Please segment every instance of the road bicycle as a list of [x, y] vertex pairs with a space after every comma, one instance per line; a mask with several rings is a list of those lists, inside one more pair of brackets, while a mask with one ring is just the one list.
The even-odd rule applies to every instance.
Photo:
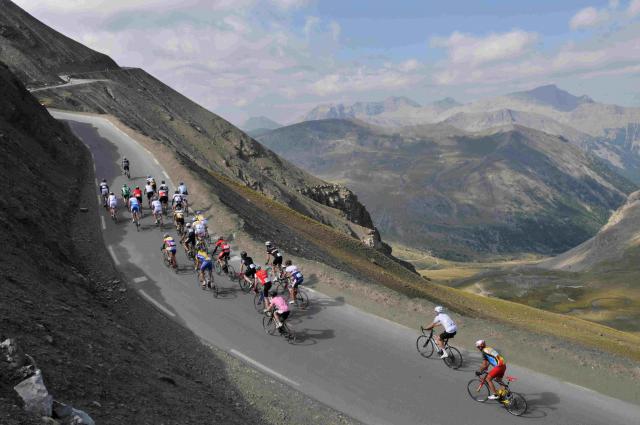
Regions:
[[217, 298], [219, 295], [219, 289], [216, 284], [213, 277], [211, 270], [203, 271], [204, 279], [204, 285], [200, 280], [200, 272], [196, 273], [196, 278], [198, 282], [201, 286], [203, 290], [209, 289], [212, 293], [214, 298]]
[[118, 212], [117, 208], [111, 208], [111, 218], [117, 225], [118, 221]]
[[251, 289], [251, 284], [244, 279], [244, 273], [238, 271], [235, 275], [231, 273], [229, 273], [229, 277], [230, 276], [232, 280], [234, 280], [238, 281], [240, 288], [244, 293], [248, 293]]
[[232, 266], [228, 264], [228, 261], [225, 257], [224, 261], [224, 265], [223, 263], [222, 265], [218, 259], [214, 260], [214, 266], [215, 270], [218, 275], [222, 275], [222, 273], [224, 273], [231, 277], [236, 276], [236, 274], [235, 270]]
[[[527, 403], [525, 399], [521, 394], [511, 391], [509, 387], [509, 383], [514, 382], [518, 379], [511, 376], [506, 376], [507, 383], [500, 379], [494, 379], [493, 382], [499, 384], [502, 388], [497, 391], [498, 398], [497, 401], [511, 414], [517, 416], [523, 415], [527, 410]], [[469, 381], [468, 386], [468, 392], [470, 397], [477, 402], [486, 402], [490, 394], [490, 390], [486, 381], [487, 372], [485, 371], [479, 376]]]
[[292, 327], [288, 324], [286, 320], [282, 322], [282, 326], [278, 329], [275, 318], [272, 312], [265, 312], [262, 320], [264, 329], [267, 334], [272, 335], [280, 334], [284, 338], [290, 343], [292, 344], [296, 342], [296, 336], [295, 332]]
[[[416, 341], [416, 347], [421, 356], [426, 358], [430, 358], [436, 350], [436, 348], [439, 349], [433, 336], [435, 330], [430, 329], [428, 334], [424, 327], [421, 327], [422, 335], [419, 336]], [[448, 338], [443, 339], [445, 350], [449, 356], [442, 359], [445, 364], [450, 368], [457, 369], [463, 364], [463, 358], [460, 352], [457, 348], [453, 347], [448, 344]]]
[[163, 262], [166, 267], [173, 270], [177, 275], [178, 272], [178, 268], [176, 263], [175, 267], [171, 262], [168, 252], [164, 249], [162, 251]]
[[124, 176], [125, 174], [130, 181], [131, 176], [130, 178], [130, 167], [126, 168], [122, 167], [122, 172]]
[[[287, 299], [289, 302], [290, 295], [289, 288], [290, 284], [290, 278], [283, 273], [285, 272], [281, 272], [278, 276], [273, 277], [274, 286], [274, 290], [279, 293], [281, 292], [287, 295]], [[307, 309], [310, 303], [309, 298], [306, 292], [302, 289], [300, 285], [296, 289], [296, 295], [294, 304], [301, 309]], [[266, 268], [270, 272], [273, 270], [269, 267]]]

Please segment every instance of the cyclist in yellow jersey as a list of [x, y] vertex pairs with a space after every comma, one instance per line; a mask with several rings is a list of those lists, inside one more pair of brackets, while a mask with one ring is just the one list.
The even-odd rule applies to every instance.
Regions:
[[203, 250], [198, 250], [196, 256], [196, 268], [198, 271], [199, 278], [202, 289], [206, 289], [205, 282], [205, 273], [208, 272], [209, 274], [210, 281], [214, 280], [211, 272], [213, 267], [211, 259], [207, 252]]

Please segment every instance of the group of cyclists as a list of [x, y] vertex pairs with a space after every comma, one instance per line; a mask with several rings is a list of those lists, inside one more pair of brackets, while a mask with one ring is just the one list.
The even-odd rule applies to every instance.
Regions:
[[[229, 273], [228, 263], [231, 257], [231, 245], [223, 236], [209, 237], [208, 221], [200, 211], [195, 211], [193, 217], [188, 221], [188, 191], [184, 182], [180, 182], [171, 199], [171, 211], [178, 238], [175, 238], [168, 233], [163, 233], [161, 249], [169, 266], [177, 271], [178, 265], [176, 257], [178, 246], [182, 246], [188, 258], [192, 260], [202, 289], [212, 288], [214, 264], [217, 264], [216, 270]], [[271, 242], [267, 240], [265, 268], [258, 266], [245, 250], [240, 253], [241, 263], [239, 278], [244, 280], [254, 293], [262, 293], [264, 300], [264, 313], [272, 312], [277, 328], [281, 331], [282, 325], [289, 315], [290, 309], [289, 305], [295, 303], [298, 287], [304, 280], [303, 274], [289, 259], [285, 262], [279, 249]], [[144, 191], [139, 185], [132, 186], [124, 183], [121, 189], [121, 197], [132, 217], [132, 222], [139, 226], [143, 213], [143, 194], [146, 194], [147, 204], [157, 225], [164, 227], [163, 215], [169, 214], [169, 187], [163, 179], [158, 186], [153, 176], [149, 175], [145, 178]], [[118, 197], [109, 189], [108, 182], [104, 179], [99, 184], [99, 191], [103, 198], [103, 206], [109, 209], [111, 216], [116, 220], [118, 212]], [[271, 290], [275, 279], [286, 282], [285, 287], [288, 294], [288, 299]], [[123, 157], [122, 164], [123, 175], [130, 176], [130, 161]]]
[[[482, 355], [482, 362], [480, 368], [475, 372], [476, 376], [482, 376], [491, 366], [491, 370], [487, 374], [485, 379], [490, 391], [489, 400], [496, 400], [500, 398], [497, 392], [493, 380], [501, 382], [506, 370], [506, 364], [505, 360], [494, 348], [487, 346], [485, 340], [481, 340], [475, 341], [475, 345]], [[443, 330], [440, 334], [435, 336], [435, 341], [438, 348], [438, 353], [442, 359], [446, 359], [449, 355], [445, 348], [445, 342], [450, 339], [454, 338], [458, 329], [456, 324], [442, 306], [436, 306], [434, 309], [436, 315], [431, 324], [425, 327], [426, 330], [431, 330], [438, 326], [442, 326]]]

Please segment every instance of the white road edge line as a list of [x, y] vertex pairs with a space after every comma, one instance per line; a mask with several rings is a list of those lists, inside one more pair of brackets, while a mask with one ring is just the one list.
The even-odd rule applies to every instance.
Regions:
[[114, 251], [112, 246], [110, 244], [107, 248], [115, 264], [116, 265], [120, 265], [120, 263], [118, 259], [117, 259]]
[[106, 230], [106, 224], [104, 216], [100, 216], [102, 228], [104, 230]]
[[133, 281], [135, 283], [139, 283], [147, 281], [149, 279], [145, 276], [139, 276], [141, 277], [134, 278]]
[[162, 172], [164, 176], [165, 176], [167, 180], [170, 180], [170, 178], [168, 174], [167, 175], [166, 171], [163, 170]]
[[300, 386], [300, 384], [271, 369], [256, 361], [249, 357], [234, 349], [231, 349], [230, 352], [233, 356], [238, 357], [248, 363], [264, 371], [282, 381], [294, 386]]
[[163, 306], [157, 301], [149, 295], [143, 290], [139, 288], [139, 293], [155, 305], [155, 306], [166, 314], [172, 317], [175, 317], [175, 314], [170, 311]]
[[158, 165], [160, 165], [159, 161], [154, 157], [153, 158], [154, 162]]
[[567, 381], [563, 381], [565, 385], [566, 384], [569, 385], [578, 389], [588, 392], [598, 394], [600, 394], [593, 390], [582, 386], [577, 384], [572, 383]]
[[102, 205], [102, 199], [100, 195], [97, 195], [98, 203], [100, 205]]

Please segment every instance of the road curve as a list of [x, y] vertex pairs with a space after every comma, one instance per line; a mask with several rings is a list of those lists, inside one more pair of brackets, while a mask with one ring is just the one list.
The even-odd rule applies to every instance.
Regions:
[[[114, 224], [103, 210], [104, 240], [116, 263], [134, 289], [155, 306], [210, 343], [316, 399], [364, 423], [373, 424], [493, 425], [497, 424], [610, 425], [639, 424], [640, 408], [514, 365], [509, 365], [509, 373], [519, 377], [513, 389], [525, 395], [530, 405], [526, 418], [515, 418], [495, 404], [478, 404], [468, 397], [466, 387], [478, 362], [477, 356], [465, 353], [466, 365], [459, 371], [448, 370], [439, 359], [422, 359], [415, 350], [416, 331], [361, 311], [343, 303], [340, 298], [332, 298], [313, 292], [311, 307], [305, 311], [296, 311], [290, 321], [298, 333], [307, 336], [300, 345], [289, 345], [279, 338], [266, 335], [262, 329], [261, 318], [255, 311], [249, 296], [240, 292], [236, 284], [216, 276], [216, 281], [225, 291], [218, 300], [200, 289], [183, 253], [179, 249], [178, 261], [183, 267], [177, 275], [164, 267], [160, 256], [161, 232], [152, 224], [146, 209], [140, 233], [127, 219]], [[119, 160], [123, 155], [131, 160], [133, 176], [138, 184], [148, 174], [167, 180], [161, 166], [147, 150], [103, 118], [51, 110], [55, 118], [67, 121], [73, 131], [90, 149], [94, 157], [97, 179], [106, 178], [113, 188], [119, 188], [125, 181], [119, 171]], [[240, 247], [233, 247], [236, 254]]]

